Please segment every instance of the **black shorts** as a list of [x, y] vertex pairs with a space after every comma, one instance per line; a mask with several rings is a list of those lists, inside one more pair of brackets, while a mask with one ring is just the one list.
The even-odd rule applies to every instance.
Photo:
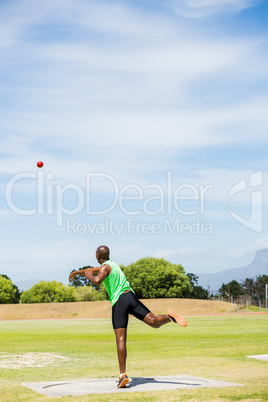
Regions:
[[121, 294], [117, 302], [113, 305], [112, 310], [112, 321], [114, 329], [123, 328], [127, 328], [128, 322], [128, 315], [131, 314], [137, 318], [143, 321], [144, 317], [151, 311], [136, 297], [136, 295], [131, 291]]

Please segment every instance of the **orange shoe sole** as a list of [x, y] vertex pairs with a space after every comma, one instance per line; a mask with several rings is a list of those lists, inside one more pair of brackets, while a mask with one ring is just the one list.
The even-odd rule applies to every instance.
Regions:
[[168, 312], [168, 316], [172, 319], [172, 321], [176, 322], [177, 324], [183, 327], [185, 327], [187, 326], [187, 322], [184, 316], [180, 315], [173, 310], [169, 310]]
[[129, 382], [129, 378], [128, 377], [124, 377], [126, 378], [123, 378], [121, 382], [120, 381], [119, 379], [119, 383], [117, 387], [118, 388], [125, 388], [126, 386]]

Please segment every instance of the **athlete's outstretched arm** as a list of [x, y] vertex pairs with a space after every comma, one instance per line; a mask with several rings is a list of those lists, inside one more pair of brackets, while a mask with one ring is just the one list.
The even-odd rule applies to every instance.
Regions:
[[111, 272], [111, 268], [110, 265], [106, 264], [105, 264], [101, 266], [97, 275], [95, 276], [93, 276], [91, 271], [89, 270], [85, 273], [85, 277], [90, 280], [90, 282], [94, 285], [100, 285], [104, 280]]
[[86, 272], [91, 272], [93, 274], [97, 274], [100, 270], [103, 267], [94, 267], [90, 268], [87, 268], [85, 269], [72, 272], [69, 276], [69, 280], [72, 281], [73, 281], [75, 276], [78, 275], [82, 276], [86, 276]]

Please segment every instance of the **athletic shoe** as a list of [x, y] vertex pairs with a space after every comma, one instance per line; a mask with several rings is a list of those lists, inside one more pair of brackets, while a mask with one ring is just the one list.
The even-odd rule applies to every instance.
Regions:
[[127, 375], [126, 374], [122, 375], [119, 379], [119, 382], [117, 386], [117, 388], [125, 388], [128, 383], [129, 383], [129, 379]]
[[168, 313], [169, 318], [174, 322], [175, 322], [180, 325], [180, 326], [185, 327], [187, 326], [187, 322], [184, 316], [180, 315], [173, 310], [169, 310]]

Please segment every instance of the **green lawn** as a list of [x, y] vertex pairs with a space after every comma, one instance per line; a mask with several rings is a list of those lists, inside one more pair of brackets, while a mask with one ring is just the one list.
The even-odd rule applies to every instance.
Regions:
[[[128, 335], [128, 364], [127, 371], [130, 377], [160, 375], [189, 375], [239, 383], [242, 387], [231, 387], [214, 389], [202, 388], [194, 390], [185, 390], [124, 394], [124, 400], [147, 401], [176, 401], [192, 400], [203, 401], [228, 400], [232, 401], [247, 400], [268, 400], [268, 362], [246, 358], [247, 355], [268, 354], [268, 315], [235, 315], [230, 316], [188, 317], [188, 328], [183, 328], [171, 323], [159, 329], [153, 329], [134, 319], [130, 320]], [[68, 358], [42, 367], [0, 368], [0, 401], [37, 401], [41, 400], [114, 401], [122, 401], [122, 396], [118, 395], [48, 398], [22, 386], [22, 382], [34, 382], [111, 377], [118, 378], [118, 371], [115, 340], [110, 320], [98, 319], [75, 319], [69, 320], [3, 321], [0, 324], [0, 365], [6, 355], [24, 355], [28, 353], [50, 353]]]

